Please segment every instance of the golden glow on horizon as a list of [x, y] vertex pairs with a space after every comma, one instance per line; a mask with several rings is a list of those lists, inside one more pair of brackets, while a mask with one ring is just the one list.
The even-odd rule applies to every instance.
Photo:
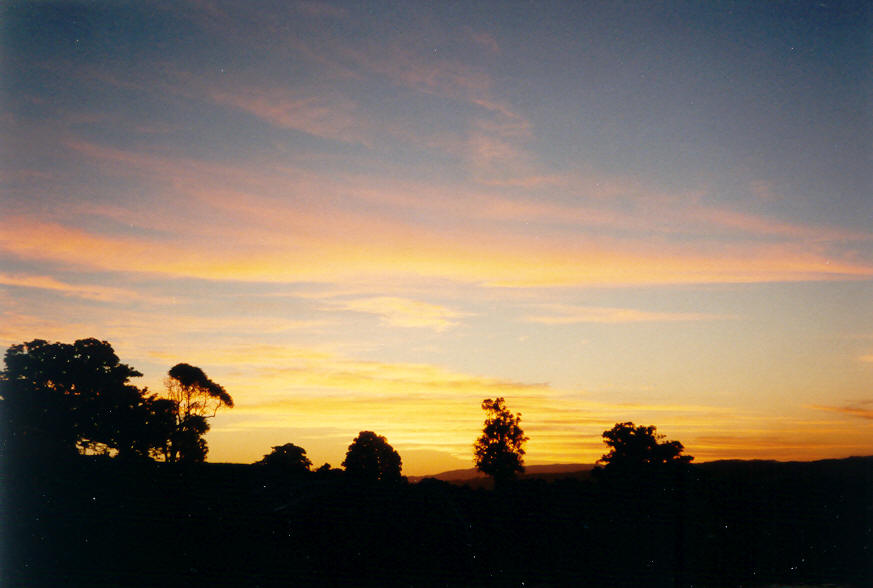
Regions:
[[[470, 468], [472, 444], [481, 429], [483, 416], [478, 409], [481, 399], [503, 395], [514, 412], [522, 412], [522, 423], [529, 438], [527, 463], [592, 463], [605, 452], [600, 435], [616, 422], [631, 420], [640, 424], [654, 424], [671, 439], [679, 439], [697, 460], [760, 457], [791, 459], [826, 457], [842, 452], [855, 453], [869, 441], [870, 431], [863, 427], [847, 431], [844, 418], [820, 418], [825, 407], [814, 406], [776, 418], [766, 412], [724, 406], [614, 403], [591, 399], [586, 393], [559, 391], [546, 384], [530, 384], [468, 375], [425, 364], [400, 364], [355, 360], [327, 350], [260, 345], [216, 349], [186, 356], [196, 363], [210, 366], [210, 374], [228, 372], [220, 379], [233, 394], [237, 407], [218, 416], [213, 430], [224, 438], [262, 431], [278, 443], [282, 430], [290, 432], [316, 427], [326, 431], [311, 440], [314, 462], [340, 463], [345, 445], [361, 430], [378, 430], [402, 453], [430, 450], [429, 456], [407, 461], [407, 475], [435, 473], [442, 463]], [[253, 461], [261, 456], [264, 447], [241, 445], [225, 450], [226, 459]], [[159, 355], [168, 364], [179, 359], [175, 354]]]

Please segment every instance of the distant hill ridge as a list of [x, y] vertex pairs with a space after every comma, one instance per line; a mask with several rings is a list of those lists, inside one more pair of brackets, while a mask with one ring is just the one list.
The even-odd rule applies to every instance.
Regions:
[[[837, 464], [848, 464], [853, 462], [873, 464], [873, 456], [852, 456], [844, 458], [831, 458], [808, 461], [795, 460], [785, 461], [766, 459], [726, 459], [692, 463], [693, 466], [701, 468], [705, 471], [715, 471], [739, 469], [778, 468], [793, 468], [809, 466], [817, 466], [824, 467]], [[544, 477], [554, 479], [556, 475], [563, 474], [569, 475], [587, 473], [594, 469], [595, 464], [554, 464], [525, 466], [525, 472], [523, 477]], [[467, 468], [447, 471], [432, 475], [408, 476], [409, 482], [418, 482], [427, 478], [434, 478], [442, 481], [451, 482], [475, 481], [488, 477], [475, 468]]]
[[[545, 465], [531, 465], [525, 466], [525, 475], [557, 474], [589, 471], [594, 468], [594, 464], [549, 464]], [[475, 468], [467, 468], [447, 471], [432, 475], [414, 476], [408, 476], [409, 482], [417, 482], [426, 478], [435, 478], [444, 481], [451, 481], [468, 480], [487, 477]]]

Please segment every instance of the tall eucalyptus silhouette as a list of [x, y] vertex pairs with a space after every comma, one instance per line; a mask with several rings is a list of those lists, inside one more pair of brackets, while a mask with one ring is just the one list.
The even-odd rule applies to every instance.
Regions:
[[222, 406], [233, 407], [233, 400], [223, 387], [207, 377], [201, 368], [184, 363], [179, 363], [170, 369], [166, 380], [167, 398], [175, 404], [175, 429], [164, 449], [165, 459], [170, 462], [184, 461], [189, 462], [204, 461], [208, 450], [206, 441], [203, 437], [210, 427], [206, 419], [214, 417]]

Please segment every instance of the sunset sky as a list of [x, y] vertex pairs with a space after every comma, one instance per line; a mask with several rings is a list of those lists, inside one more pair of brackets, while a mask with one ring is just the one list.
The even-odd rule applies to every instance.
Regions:
[[67, 342], [91, 336], [110, 341], [122, 360], [145, 373], [138, 383], [160, 393], [167, 370], [178, 361], [197, 365], [229, 391], [237, 406], [212, 420], [209, 461], [251, 462], [284, 442], [303, 446], [315, 464], [340, 464], [349, 443], [361, 429], [383, 434], [402, 456], [406, 475], [472, 466], [472, 445], [482, 425], [481, 399], [503, 395], [529, 435], [527, 464], [592, 462], [605, 452], [600, 434], [620, 420], [655, 426], [701, 461], [723, 458], [812, 459], [873, 453], [873, 9], [868, 2], [476, 3], [193, 2], [3, 2], [0, 15], [0, 338], [3, 347], [36, 338]]

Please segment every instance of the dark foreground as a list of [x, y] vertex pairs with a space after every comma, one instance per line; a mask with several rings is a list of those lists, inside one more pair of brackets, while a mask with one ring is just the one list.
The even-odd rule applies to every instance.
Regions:
[[24, 471], [4, 467], [2, 522], [2, 586], [329, 586], [334, 585], [465, 586], [766, 586], [775, 584], [873, 587], [873, 457], [805, 463], [721, 462], [700, 465], [667, 475], [631, 474], [601, 479], [524, 480], [499, 491], [466, 488], [429, 479], [416, 484], [368, 485], [352, 482], [335, 470], [293, 478], [248, 465], [203, 464], [185, 467], [152, 463], [126, 463], [85, 459]]

